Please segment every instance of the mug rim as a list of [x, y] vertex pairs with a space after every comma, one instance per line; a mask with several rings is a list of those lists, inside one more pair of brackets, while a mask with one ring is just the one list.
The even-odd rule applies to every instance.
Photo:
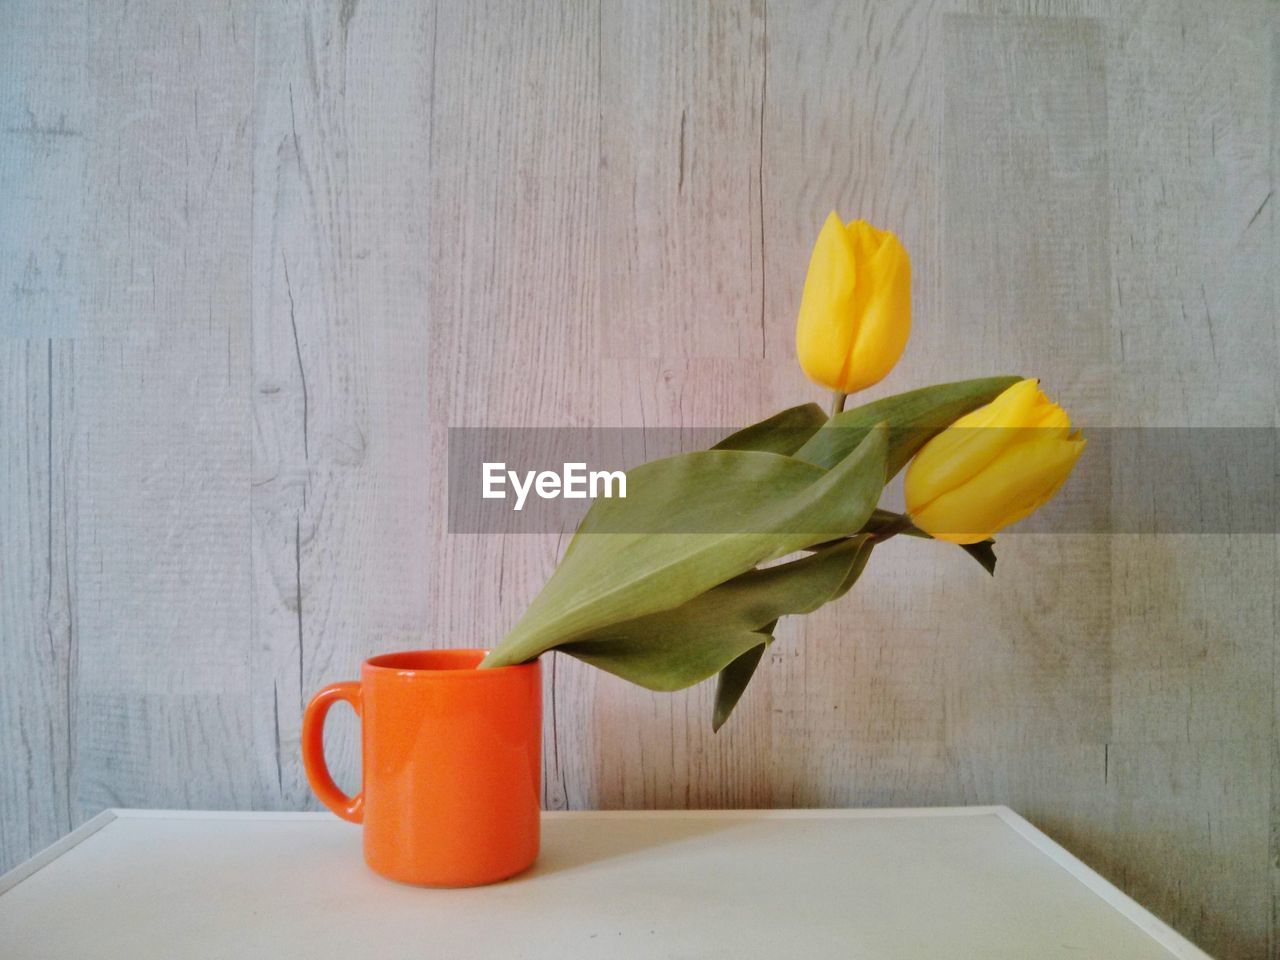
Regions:
[[407, 679], [418, 677], [460, 677], [467, 676], [482, 679], [487, 676], [496, 677], [537, 667], [538, 659], [518, 664], [481, 669], [476, 665], [462, 667], [456, 666], [400, 666], [382, 661], [441, 655], [450, 658], [460, 655], [470, 655], [480, 660], [492, 651], [482, 648], [425, 648], [421, 649], [388, 652], [367, 658], [362, 664], [362, 670], [384, 677], [399, 677]]

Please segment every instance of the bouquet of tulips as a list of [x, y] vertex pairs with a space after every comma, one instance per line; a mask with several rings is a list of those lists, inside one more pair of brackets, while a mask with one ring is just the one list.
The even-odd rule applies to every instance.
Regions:
[[[652, 690], [673, 691], [718, 675], [712, 724], [718, 731], [740, 699], [783, 615], [808, 613], [848, 592], [861, 574], [875, 546], [898, 534], [957, 543], [994, 574], [993, 533], [1031, 514], [1055, 495], [1085, 446], [1063, 409], [1046, 397], [1035, 380], [1004, 376], [934, 385], [844, 410], [847, 396], [881, 381], [901, 358], [910, 330], [910, 264], [898, 238], [859, 220], [846, 225], [833, 211], [821, 230], [813, 251], [799, 311], [796, 342], [799, 361], [810, 379], [835, 391], [829, 415], [812, 402], [783, 411], [721, 440], [714, 448], [652, 461], [627, 472], [628, 497], [594, 502], [554, 573], [523, 616], [481, 666], [516, 665], [557, 649]], [[877, 509], [885, 484], [905, 467], [905, 514]]]

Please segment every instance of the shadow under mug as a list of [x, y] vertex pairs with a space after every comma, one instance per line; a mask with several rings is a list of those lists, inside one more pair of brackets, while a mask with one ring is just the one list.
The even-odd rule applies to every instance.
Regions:
[[[340, 817], [363, 825], [365, 861], [376, 873], [401, 882], [437, 886], [473, 886], [499, 881], [521, 872], [535, 861], [539, 847], [541, 732], [540, 663], [477, 670], [485, 650], [437, 650], [386, 654], [363, 662], [360, 681], [333, 684], [319, 691], [307, 706], [302, 723], [302, 756], [307, 777], [318, 798]], [[322, 727], [328, 710], [339, 700], [349, 702], [361, 720], [362, 782], [360, 793], [349, 797], [336, 786], [325, 764]]]

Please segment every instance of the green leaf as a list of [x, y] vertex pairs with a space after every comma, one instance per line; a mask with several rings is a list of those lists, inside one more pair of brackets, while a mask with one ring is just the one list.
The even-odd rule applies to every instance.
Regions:
[[613, 625], [680, 606], [765, 561], [779, 558], [818, 542], [856, 533], [867, 520], [884, 486], [885, 429], [868, 431], [863, 442], [829, 470], [777, 454], [727, 450], [694, 452], [647, 463], [629, 472], [627, 498], [596, 500], [583, 521], [574, 544], [516, 626], [484, 662], [487, 667], [519, 663]]
[[937, 385], [892, 396], [840, 413], [833, 417], [794, 453], [794, 457], [822, 466], [829, 466], [841, 460], [862, 441], [868, 431], [881, 422], [889, 423], [890, 433], [887, 461], [887, 477], [892, 478], [928, 440], [967, 413], [990, 402], [1021, 378], [1015, 377], [991, 377]]
[[[863, 532], [877, 534], [887, 527], [892, 526], [897, 527], [902, 519], [903, 515], [892, 511], [876, 508], [868, 522], [863, 528]], [[900, 534], [913, 537], [927, 539], [933, 539], [930, 534], [911, 523], [899, 531]]]
[[716, 687], [712, 723], [713, 732], [717, 732], [725, 723], [741, 698], [768, 646], [772, 641], [771, 631], [761, 631], [767, 634], [767, 639], [741, 655], [720, 671]]
[[[747, 650], [721, 670], [717, 683], [712, 721], [713, 731], [718, 731], [728, 719], [753, 676], [766, 647], [772, 642], [776, 620], [758, 631], [766, 635], [764, 643]], [[874, 545], [870, 538], [864, 535], [825, 548], [822, 552], [831, 556], [848, 557], [848, 562], [842, 582], [826, 599], [824, 603], [835, 601], [849, 591], [865, 569]], [[785, 611], [790, 613], [807, 612], [798, 610]]]
[[[994, 549], [994, 539], [989, 538], [978, 543], [961, 545], [962, 549], [976, 560], [990, 575], [994, 576], [997, 559]], [[871, 517], [863, 528], [863, 532], [874, 534], [891, 525], [897, 526], [903, 515], [877, 508], [873, 512]], [[931, 535], [913, 524], [909, 525], [899, 531], [902, 535], [933, 540]]]
[[842, 597], [851, 589], [866, 568], [872, 551], [875, 545], [875, 541], [868, 537], [861, 536], [852, 538], [850, 542], [859, 544], [853, 562], [850, 566], [841, 585], [828, 600], [833, 601]]
[[559, 644], [555, 648], [648, 689], [663, 691], [678, 690], [709, 678], [770, 638], [769, 634], [781, 615], [810, 613], [841, 593], [855, 573], [867, 538], [855, 538], [803, 558], [761, 569], [753, 569], [713, 588], [675, 608], [604, 627], [570, 643]]
[[997, 559], [994, 549], [994, 539], [988, 539], [977, 543], [962, 545], [962, 549], [980, 563], [983, 568], [992, 576], [994, 576]]
[[[809, 439], [828, 419], [826, 413], [816, 404], [811, 403], [789, 408], [726, 437], [713, 446], [711, 450], [733, 450], [772, 453], [789, 456]], [[562, 565], [576, 548], [580, 537], [585, 533], [606, 529], [612, 515], [599, 512], [594, 506], [572, 537], [561, 561]]]
[[736, 432], [720, 441], [711, 449], [747, 450], [791, 455], [813, 436], [829, 418], [817, 404], [810, 403], [784, 410], [764, 420]]
[[[791, 455], [827, 422], [828, 416], [816, 403], [810, 403], [790, 408], [734, 433], [720, 441], [713, 449], [753, 450]], [[762, 632], [769, 635], [765, 642], [743, 654], [720, 672], [717, 682], [713, 718], [713, 732], [718, 731], [727, 720], [752, 678], [767, 644], [772, 641], [773, 624]]]

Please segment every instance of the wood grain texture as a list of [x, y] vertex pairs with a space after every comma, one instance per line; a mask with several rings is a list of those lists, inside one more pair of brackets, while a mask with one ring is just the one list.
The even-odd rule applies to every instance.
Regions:
[[[1273, 124], [1274, 6], [1177, 4], [1137, 9], [1111, 32], [1107, 75], [1110, 122], [1113, 398], [1116, 415], [1126, 426], [1276, 425], [1277, 317], [1274, 280], [1277, 246], [1269, 199], [1275, 184]], [[1202, 945], [1217, 956], [1275, 955], [1275, 903], [1267, 884], [1274, 866], [1257, 841], [1274, 821], [1261, 770], [1275, 729], [1270, 717], [1276, 684], [1261, 665], [1276, 661], [1277, 537], [1235, 536], [1117, 537], [1112, 540], [1112, 741], [1110, 787], [1115, 793], [1113, 851], [1097, 859], [1101, 869], [1157, 902], [1171, 923], [1197, 927]], [[1191, 887], [1176, 883], [1168, 864], [1193, 864], [1197, 880]], [[1229, 48], [1236, 53], [1224, 61], [1210, 52]]]
[[[449, 426], [729, 427], [819, 395], [791, 362], [794, 315], [813, 234], [830, 208], [895, 229], [913, 253], [914, 334], [905, 360], [874, 396], [939, 379], [1032, 372], [1088, 426], [1277, 426], [1280, 344], [1275, 199], [1280, 10], [1264, 0], [1148, 4], [1118, 0], [975, 0], [644, 2], [311, 3], [246, 0], [179, 13], [161, 0], [0, 4], [0, 766], [0, 868], [19, 860], [105, 805], [314, 808], [296, 756], [302, 704], [321, 683], [352, 677], [368, 652], [421, 645], [488, 646], [510, 626], [553, 568], [568, 535], [449, 535], [445, 520]], [[994, 582], [953, 549], [896, 541], [881, 548], [857, 590], [833, 609], [787, 622], [728, 728], [709, 733], [710, 688], [651, 695], [563, 656], [548, 657], [544, 804], [549, 808], [1008, 803], [1216, 956], [1275, 956], [1280, 908], [1277, 536], [1021, 535], [1005, 537]], [[336, 711], [328, 746], [340, 782], [355, 785], [358, 756], [353, 718]]]
[[80, 817], [107, 806], [191, 804], [221, 807], [252, 803], [254, 771], [244, 763], [250, 728], [247, 589], [248, 375], [250, 199], [243, 190], [249, 176], [253, 14], [247, 3], [229, 3], [199, 18], [170, 17], [163, 2], [91, 4], [86, 49], [89, 111], [83, 190], [81, 317], [71, 355], [72, 410], [54, 428], [67, 431], [71, 445], [69, 523], [74, 525], [72, 618], [76, 659], [76, 803]]
[[90, 5], [84, 0], [64, 0], [45, 4], [5, 4], [0, 13], [0, 165], [0, 286], [3, 308], [0, 312], [0, 335], [20, 337], [59, 337], [73, 335], [79, 327], [82, 228], [85, 209], [84, 174], [88, 146], [86, 132], [90, 113], [88, 63], [84, 51], [89, 41]]
[[72, 784], [76, 755], [74, 738], [75, 682], [75, 640], [70, 615], [70, 530], [67, 520], [67, 453], [65, 439], [54, 433], [53, 424], [65, 415], [64, 392], [54, 385], [67, 382], [63, 346], [50, 340], [0, 340], [0, 415], [4, 416], [0, 444], [0, 527], [0, 756], [6, 768], [0, 791], [0, 861], [9, 866], [60, 837], [77, 823]]
[[[350, 4], [279, 4], [258, 11], [254, 147], [253, 462], [253, 680], [257, 782], [269, 804], [290, 807], [313, 802], [300, 767], [298, 736], [302, 708], [312, 692], [329, 680], [354, 677], [358, 662], [375, 651], [407, 645], [421, 632], [427, 613], [425, 587], [433, 558], [423, 501], [431, 435], [425, 427], [431, 381], [427, 292], [431, 62], [416, 55], [432, 47], [433, 13], [405, 5], [368, 9], [357, 19]], [[346, 785], [358, 782], [355, 728], [345, 710], [329, 741], [335, 772]]]
[[[501, 536], [447, 535], [445, 519], [448, 426], [587, 426], [597, 421], [598, 172], [600, 145], [599, 11], [594, 4], [533, 5], [509, 2], [441, 5], [436, 19], [435, 70], [431, 110], [431, 247], [428, 261], [432, 384], [427, 428], [432, 434], [432, 465], [425, 489], [434, 553], [422, 587], [429, 606], [424, 634], [435, 645], [489, 648], [507, 631], [551, 572], [570, 532]], [[590, 805], [589, 757], [579, 737], [595, 677], [582, 665], [558, 656], [544, 669], [546, 737], [544, 804], [553, 809]]]
[[601, 109], [600, 131], [602, 275], [608, 308], [601, 320], [604, 357], [762, 357], [765, 335], [761, 185], [762, 102], [767, 81], [764, 58], [767, 17], [764, 0], [736, 0], [713, 4], [603, 0], [600, 5]]
[[69, 393], [69, 343], [49, 338], [73, 333], [78, 322], [79, 233], [83, 210], [80, 197], [65, 185], [83, 181], [86, 62], [81, 52], [87, 40], [87, 4], [76, 1], [0, 8], [0, 207], [0, 465], [0, 766], [0, 864], [8, 866], [52, 841], [75, 826], [74, 791], [74, 636], [71, 607], [74, 522], [69, 522], [69, 435], [66, 429]]
[[[1109, 380], [1105, 59], [1101, 30], [1096, 20], [997, 18], [959, 15], [943, 18], [944, 64], [942, 299], [939, 335], [952, 351], [976, 352], [1003, 370], [1035, 370], [1052, 396], [1070, 399], [1073, 414], [1081, 423], [1106, 423]], [[946, 669], [945, 739], [956, 748], [990, 753], [1003, 746], [1024, 750], [1064, 743], [1101, 751], [1109, 735], [1109, 541], [1103, 537], [1022, 535], [1004, 542], [1000, 564], [1014, 575], [941, 600], [936, 616]], [[1030, 808], [1036, 817], [1062, 799], [1046, 795]]]
[[[833, 3], [770, 7], [765, 179], [767, 237], [766, 284], [771, 322], [767, 356], [773, 364], [793, 372], [794, 318], [815, 225], [833, 208], [847, 218], [862, 217], [895, 231], [912, 252], [913, 345], [902, 365], [871, 393], [882, 395], [934, 380], [999, 372], [999, 363], [970, 350], [952, 350], [949, 368], [931, 346], [939, 318], [943, 51], [942, 12], [933, 4], [851, 6]], [[955, 782], [943, 735], [945, 677], [937, 656], [946, 640], [912, 613], [913, 591], [933, 577], [931, 564], [947, 562], [941, 551], [905, 551], [892, 544], [880, 549], [857, 591], [847, 602], [792, 623], [765, 663], [772, 685], [772, 804], [801, 806], [882, 805], [895, 796], [943, 797]], [[818, 397], [801, 376], [784, 396]]]

